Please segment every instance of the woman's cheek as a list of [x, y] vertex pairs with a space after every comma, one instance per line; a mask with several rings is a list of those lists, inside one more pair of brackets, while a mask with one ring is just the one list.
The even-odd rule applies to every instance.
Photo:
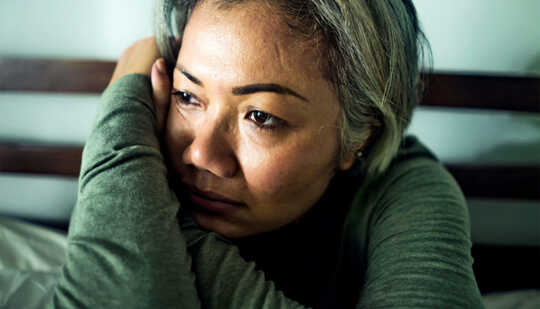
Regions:
[[287, 202], [291, 195], [297, 192], [307, 181], [304, 176], [304, 165], [300, 156], [294, 150], [278, 149], [263, 149], [259, 151], [253, 150], [242, 153], [243, 158], [242, 167], [246, 184], [253, 196], [260, 200], [271, 200], [277, 202]]

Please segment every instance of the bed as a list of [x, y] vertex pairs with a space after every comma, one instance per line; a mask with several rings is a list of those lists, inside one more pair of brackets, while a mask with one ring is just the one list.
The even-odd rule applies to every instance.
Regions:
[[[501, 110], [540, 115], [540, 77], [501, 76], [436, 72], [424, 73], [426, 88], [421, 106], [437, 109]], [[534, 241], [525, 245], [510, 243], [503, 244], [486, 241], [475, 241], [471, 250], [475, 260], [474, 271], [481, 291], [485, 296], [490, 309], [512, 301], [534, 300], [528, 305], [540, 307], [540, 224], [530, 232]], [[98, 94], [102, 92], [112, 74], [115, 63], [110, 61], [89, 60], [13, 59], [0, 59], [0, 92]], [[3, 212], [0, 204], [0, 233], [1, 267], [26, 267], [54, 272], [62, 265], [63, 257], [57, 254], [66, 245], [63, 237], [69, 225], [67, 217], [47, 219], [31, 216]], [[468, 199], [507, 200], [526, 201], [532, 211], [532, 220], [540, 219], [540, 165], [504, 165], [480, 164], [445, 164], [456, 179]], [[20, 175], [38, 175], [51, 177], [70, 182], [74, 191], [79, 170], [83, 144], [45, 144], [0, 140], [0, 174], [16, 177]], [[54, 276], [38, 279], [44, 289], [55, 280]], [[8, 254], [15, 246], [27, 254], [17, 256]], [[0, 291], [0, 308], [9, 293]], [[3, 286], [14, 282], [3, 282]], [[8, 279], [0, 277], [0, 281]]]

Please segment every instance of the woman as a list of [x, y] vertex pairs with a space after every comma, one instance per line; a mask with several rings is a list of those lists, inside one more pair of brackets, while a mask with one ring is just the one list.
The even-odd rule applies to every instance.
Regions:
[[481, 308], [481, 299], [472, 273], [467, 211], [462, 194], [452, 178], [416, 139], [402, 137], [417, 101], [418, 65], [422, 36], [411, 1], [267, 1], [203, 0], [199, 1], [166, 1], [157, 4], [156, 38], [160, 53], [151, 39], [138, 42], [121, 56], [84, 152], [78, 200], [69, 231], [68, 258], [51, 304], [58, 307], [134, 307], [287, 308], [291, 307], [368, 308]]

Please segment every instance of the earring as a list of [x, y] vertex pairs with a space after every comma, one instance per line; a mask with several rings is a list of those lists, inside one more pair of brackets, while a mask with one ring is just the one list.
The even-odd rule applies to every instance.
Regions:
[[357, 158], [361, 158], [363, 155], [362, 151], [360, 150], [358, 150], [355, 154], [355, 155]]

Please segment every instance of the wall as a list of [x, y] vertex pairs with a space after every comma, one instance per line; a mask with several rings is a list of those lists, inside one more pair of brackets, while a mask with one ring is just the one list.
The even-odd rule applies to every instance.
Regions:
[[[432, 46], [434, 67], [435, 71], [485, 72], [492, 74], [533, 75], [540, 76], [540, 29], [538, 22], [540, 15], [540, 1], [532, 0], [511, 1], [501, 0], [459, 0], [449, 1], [415, 0], [418, 13]], [[82, 1], [54, 0], [0, 1], [0, 57], [116, 59], [124, 48], [137, 39], [152, 34], [151, 23], [152, 4], [149, 0]], [[495, 164], [540, 164], [540, 116], [521, 113], [443, 110], [434, 108], [420, 108], [415, 115], [409, 131], [417, 135], [445, 162], [488, 163]], [[37, 141], [45, 143], [84, 143], [100, 97], [93, 95], [67, 95], [5, 93], [0, 93], [0, 140], [23, 141]], [[0, 180], [0, 213], [67, 219], [75, 199], [76, 181], [71, 179], [1, 175]], [[531, 202], [497, 201], [470, 201], [474, 239], [478, 241], [513, 243], [540, 243], [540, 235], [535, 226], [540, 219], [540, 207]], [[500, 235], [500, 226], [511, 225], [519, 221], [522, 231]], [[73, 101], [70, 105], [62, 104], [66, 101]]]
[[540, 2], [536, 0], [509, 1], [505, 0], [455, 0], [451, 1], [431, 0], [413, 0], [427, 35], [433, 47], [434, 61], [436, 70], [488, 72], [497, 74], [510, 72], [520, 75], [540, 75], [540, 28], [537, 23], [540, 18]]
[[143, 0], [116, 0], [112, 1], [102, 0], [83, 1], [61, 0], [48, 1], [32, 0], [25, 1], [1, 1], [0, 6], [0, 35], [1, 39], [0, 52], [1, 57], [33, 57], [66, 58], [116, 59], [122, 50], [138, 38], [152, 35], [152, 26], [151, 21], [153, 1]]

